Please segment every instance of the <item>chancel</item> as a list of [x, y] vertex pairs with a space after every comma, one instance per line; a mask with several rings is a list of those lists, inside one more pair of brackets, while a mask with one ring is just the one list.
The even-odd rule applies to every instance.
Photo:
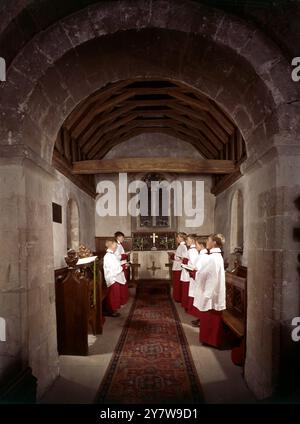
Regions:
[[197, 0], [139, 0], [64, 2], [58, 0], [2, 1], [0, 20], [0, 68], [0, 210], [1, 261], [0, 272], [0, 402], [131, 404], [232, 403], [295, 401], [298, 392], [300, 344], [292, 339], [293, 319], [300, 316], [299, 287], [299, 202], [300, 84], [290, 76], [297, 77], [300, 33], [300, 4], [292, 1], [233, 2]]

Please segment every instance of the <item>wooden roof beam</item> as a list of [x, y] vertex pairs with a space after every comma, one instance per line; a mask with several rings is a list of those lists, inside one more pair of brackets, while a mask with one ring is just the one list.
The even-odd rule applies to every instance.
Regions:
[[210, 112], [215, 119], [219, 121], [222, 126], [228, 133], [228, 134], [232, 134], [234, 131], [234, 126], [226, 116], [218, 110], [217, 109], [212, 103], [204, 102], [199, 99], [194, 99], [181, 93], [177, 92], [174, 91], [173, 96], [174, 97], [179, 100], [193, 107], [201, 110], [205, 110], [206, 112]]
[[105, 173], [128, 172], [134, 173], [143, 172], [164, 172], [198, 174], [230, 174], [236, 171], [233, 161], [225, 160], [209, 160], [201, 159], [195, 160], [188, 158], [180, 158], [180, 159], [168, 157], [149, 157], [137, 158], [134, 157], [130, 158], [107, 160], [94, 160], [75, 162], [73, 163], [72, 174], [90, 174]]
[[180, 103], [176, 104], [175, 102], [175, 104], [171, 104], [170, 107], [175, 111], [188, 116], [197, 121], [198, 120], [202, 121], [207, 124], [207, 125], [215, 134], [217, 136], [225, 143], [228, 141], [228, 134], [219, 123], [219, 122], [211, 118], [211, 117], [208, 113], [199, 110], [197, 111], [187, 106]]
[[118, 108], [112, 112], [108, 113], [100, 114], [101, 115], [95, 117], [94, 120], [89, 127], [84, 128], [83, 131], [78, 138], [78, 141], [81, 147], [84, 147], [91, 137], [93, 137], [97, 131], [98, 130], [99, 130], [101, 126], [117, 119], [121, 116], [128, 113], [129, 112], [134, 108], [132, 105], [126, 105], [128, 106]]
[[90, 113], [83, 117], [80, 127], [76, 127], [72, 133], [72, 137], [77, 139], [80, 135], [82, 131], [82, 126], [87, 127], [94, 118], [100, 113], [111, 107], [121, 103], [134, 95], [134, 91], [126, 92], [122, 94], [112, 98], [106, 102], [102, 103], [93, 109], [92, 108], [91, 113]]
[[219, 150], [220, 150], [224, 147], [224, 143], [211, 132], [207, 127], [205, 128], [201, 122], [197, 122], [183, 116], [175, 112], [170, 112], [166, 115], [176, 120], [178, 120], [183, 123], [189, 127], [191, 127], [195, 128], [202, 133], [205, 137], [209, 139], [214, 146]]
[[69, 131], [76, 121], [81, 119], [82, 115], [86, 114], [87, 110], [92, 107], [95, 102], [99, 101], [103, 101], [111, 97], [114, 93], [130, 84], [131, 80], [127, 80], [125, 81], [121, 81], [116, 83], [106, 88], [99, 90], [80, 103], [79, 104], [72, 113], [65, 121], [64, 125]]

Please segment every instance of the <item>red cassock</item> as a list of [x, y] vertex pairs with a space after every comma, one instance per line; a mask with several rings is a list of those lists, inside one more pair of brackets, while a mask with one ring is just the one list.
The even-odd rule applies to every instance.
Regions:
[[[127, 304], [129, 297], [128, 283], [127, 282], [124, 284], [118, 283], [120, 287], [120, 304], [123, 305]], [[122, 266], [125, 277], [126, 277], [126, 273], [127, 269], [124, 263]]]
[[200, 317], [201, 311], [198, 309], [193, 305], [194, 299], [193, 297], [189, 297], [188, 300], [188, 306], [187, 310], [188, 314], [189, 314], [199, 319]]
[[173, 271], [172, 270], [173, 284], [173, 297], [174, 301], [179, 302], [181, 302], [182, 294], [181, 281], [180, 283], [181, 270], [177, 271], [177, 270]]
[[[200, 313], [199, 309], [198, 309], [193, 305], [194, 299], [194, 297], [188, 296], [188, 299], [187, 304], [188, 304], [187, 308], [187, 312], [191, 315], [197, 318], [200, 318]], [[196, 271], [189, 271], [190, 277], [195, 280], [196, 276]]]
[[181, 281], [180, 284], [181, 282], [181, 304], [183, 308], [187, 311], [188, 309], [188, 305], [189, 297], [188, 292], [189, 294], [189, 287], [190, 283], [185, 281]]
[[200, 331], [199, 336], [200, 342], [205, 344], [219, 348], [224, 344], [225, 338], [224, 328], [222, 318], [222, 311], [208, 310], [210, 311], [199, 311], [200, 325]]
[[124, 284], [119, 284], [120, 288], [120, 304], [123, 305], [127, 304], [127, 303], [129, 299], [129, 295], [128, 284], [126, 283]]
[[245, 357], [245, 342], [246, 341], [242, 340], [239, 346], [234, 347], [231, 352], [231, 357], [232, 361], [235, 365], [242, 366], [244, 365]]
[[[189, 281], [184, 281], [182, 280], [180, 281], [181, 285], [181, 306], [187, 310], [188, 306], [188, 301], [189, 295], [188, 297], [189, 289]], [[188, 264], [189, 260], [188, 258], [183, 258], [182, 261], [183, 264], [186, 265]]]
[[[130, 269], [128, 266], [127, 268], [123, 267], [123, 265], [122, 265], [124, 273], [127, 283], [130, 279]], [[124, 253], [122, 253], [121, 256], [121, 261], [128, 260], [128, 254]]]
[[108, 287], [107, 294], [106, 299], [105, 297], [106, 306], [109, 312], [114, 312], [119, 309], [121, 305], [120, 284], [116, 282], [117, 283], [115, 283]]

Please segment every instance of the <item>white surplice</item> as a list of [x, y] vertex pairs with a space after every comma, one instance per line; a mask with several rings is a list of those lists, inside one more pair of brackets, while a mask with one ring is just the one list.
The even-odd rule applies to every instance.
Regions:
[[173, 263], [172, 270], [175, 271], [180, 271], [182, 270], [181, 265], [183, 256], [184, 257], [186, 257], [187, 253], [187, 249], [186, 245], [184, 241], [182, 241], [178, 246], [176, 251], [175, 256]]
[[[186, 256], [185, 256], [188, 260], [188, 264], [186, 265], [193, 266], [191, 267], [195, 266], [197, 259], [199, 255], [195, 245], [191, 245], [187, 252]], [[189, 282], [190, 280], [190, 276], [189, 271], [183, 268], [181, 274], [180, 280], [185, 282]]]
[[193, 305], [200, 311], [207, 311], [212, 309], [219, 311], [226, 309], [226, 297], [225, 274], [223, 257], [219, 248], [212, 248], [208, 256], [208, 260], [203, 263], [201, 268], [196, 274], [196, 285]]
[[[194, 265], [197, 270], [199, 270], [203, 267], [205, 263], [208, 259], [208, 253], [207, 249], [202, 249], [198, 255], [197, 257]], [[195, 295], [195, 291], [197, 283], [196, 282], [191, 276], [190, 278], [189, 293], [189, 297], [194, 297]]]
[[126, 283], [126, 279], [121, 265], [120, 262], [112, 250], [108, 249], [107, 249], [106, 253], [104, 256], [103, 263], [104, 275], [107, 286], [109, 287], [115, 283], [116, 282], [121, 283], [119, 284], [124, 284]]

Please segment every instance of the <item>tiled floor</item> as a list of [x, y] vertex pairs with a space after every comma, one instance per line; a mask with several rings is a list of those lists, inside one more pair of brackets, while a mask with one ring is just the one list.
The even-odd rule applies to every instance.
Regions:
[[[121, 318], [106, 318], [105, 326], [103, 335], [95, 337], [89, 336], [90, 353], [88, 357], [66, 356], [60, 356], [60, 376], [39, 403], [92, 403], [110, 360], [131, 306], [135, 290], [131, 288], [131, 296], [130, 301], [121, 311]], [[211, 403], [238, 403], [255, 402], [255, 398], [247, 388], [242, 376], [240, 368], [233, 365], [230, 358], [230, 351], [222, 351], [202, 346], [198, 340], [198, 329], [190, 326], [191, 317], [184, 312], [180, 306], [176, 304], [191, 351], [202, 385], [206, 402]]]

